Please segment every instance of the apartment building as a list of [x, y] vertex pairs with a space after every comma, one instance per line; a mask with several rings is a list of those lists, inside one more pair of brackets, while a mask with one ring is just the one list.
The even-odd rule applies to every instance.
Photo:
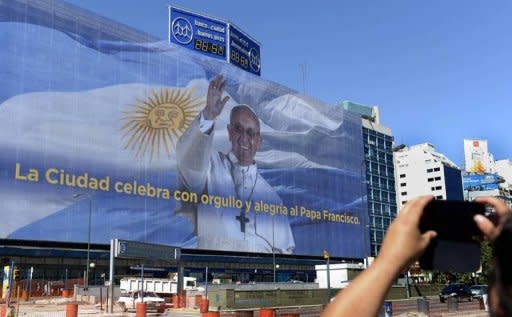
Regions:
[[380, 124], [380, 114], [378, 106], [367, 106], [348, 101], [344, 101], [339, 105], [350, 112], [361, 114], [364, 151], [365, 158], [361, 165], [361, 173], [365, 173], [366, 178], [366, 182], [362, 185], [367, 193], [368, 223], [369, 228], [370, 256], [376, 256], [380, 248], [386, 231], [392, 221], [396, 216], [397, 212], [393, 158], [393, 145], [394, 139], [391, 129]]
[[436, 199], [457, 200], [463, 200], [463, 195], [462, 172], [456, 165], [443, 154], [436, 151], [434, 145], [427, 143], [410, 146], [401, 145], [394, 149], [394, 158], [397, 204], [399, 209], [408, 201], [418, 196], [423, 195], [432, 194]]

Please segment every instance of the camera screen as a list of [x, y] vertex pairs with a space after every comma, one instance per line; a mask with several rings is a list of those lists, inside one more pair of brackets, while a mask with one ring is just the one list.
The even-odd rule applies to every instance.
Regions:
[[420, 266], [422, 269], [459, 272], [473, 272], [477, 270], [480, 264], [480, 243], [478, 239], [479, 234], [479, 230], [473, 219], [474, 215], [479, 214], [485, 214], [486, 209], [484, 205], [479, 203], [458, 201], [440, 201], [434, 200], [427, 205], [420, 221], [419, 228], [422, 233], [428, 230], [435, 230], [437, 233], [437, 237], [431, 241], [427, 249], [420, 259]]

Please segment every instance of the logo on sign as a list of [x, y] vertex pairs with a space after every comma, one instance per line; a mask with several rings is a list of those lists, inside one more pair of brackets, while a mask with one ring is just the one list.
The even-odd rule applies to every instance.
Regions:
[[257, 51], [253, 48], [251, 48], [249, 52], [249, 57], [250, 67], [254, 72], [258, 72], [260, 69], [260, 56]]
[[181, 44], [185, 45], [189, 44], [192, 40], [192, 26], [190, 22], [186, 19], [182, 17], [177, 17], [172, 23], [172, 34], [176, 41]]

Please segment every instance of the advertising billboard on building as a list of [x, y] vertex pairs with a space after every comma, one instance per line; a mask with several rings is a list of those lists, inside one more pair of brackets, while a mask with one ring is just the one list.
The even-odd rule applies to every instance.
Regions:
[[[102, 33], [90, 28], [90, 18], [85, 10], [78, 18], [68, 20], [66, 28], [75, 30], [74, 34], [62, 31], [63, 21], [53, 24], [54, 19], [39, 16], [45, 11], [10, 8], [4, 1], [0, 6], [7, 6], [0, 25], [4, 45], [0, 49], [1, 70], [4, 75], [0, 77], [0, 188], [1, 207], [0, 238], [13, 239], [83, 242], [106, 243], [113, 238], [199, 249], [308, 255], [320, 255], [325, 248], [333, 256], [361, 258], [366, 254], [363, 237], [368, 235], [362, 200], [360, 167], [363, 160], [361, 125], [359, 117], [248, 73], [234, 66], [193, 52], [165, 41], [146, 43], [104, 40], [95, 36]], [[208, 104], [220, 106], [218, 113], [202, 112]], [[116, 29], [113, 21], [103, 32]]]
[[473, 191], [480, 191], [495, 190], [499, 188], [499, 184], [505, 180], [496, 174], [488, 174], [490, 173], [480, 174], [470, 173], [463, 176], [464, 190]]
[[493, 167], [494, 161], [492, 155], [488, 150], [488, 145], [486, 140], [466, 139], [465, 138], [464, 143], [465, 164], [467, 172], [478, 173], [486, 173], [493, 172]]

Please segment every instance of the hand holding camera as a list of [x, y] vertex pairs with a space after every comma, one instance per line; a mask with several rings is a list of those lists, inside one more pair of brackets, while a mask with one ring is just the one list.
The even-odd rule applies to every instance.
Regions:
[[432, 230], [437, 233], [437, 237], [433, 239], [420, 258], [420, 267], [424, 269], [445, 271], [464, 272], [473, 272], [479, 269], [480, 263], [480, 239], [493, 240], [500, 232], [504, 220], [509, 212], [507, 207], [500, 199], [489, 197], [478, 199], [474, 202], [432, 200], [425, 208], [419, 223], [420, 232], [425, 232]]

